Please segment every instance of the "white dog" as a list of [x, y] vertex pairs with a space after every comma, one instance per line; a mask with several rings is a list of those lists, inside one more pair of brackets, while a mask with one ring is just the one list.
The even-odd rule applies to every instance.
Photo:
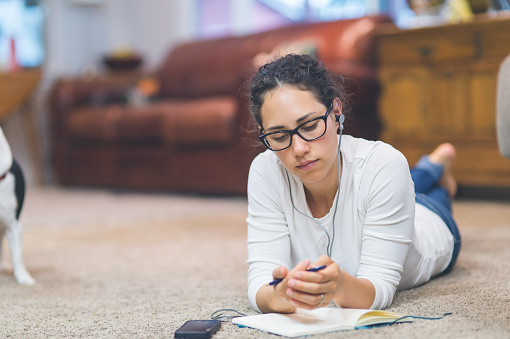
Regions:
[[2, 261], [2, 244], [4, 235], [6, 235], [9, 245], [14, 273], [15, 278], [19, 284], [28, 285], [33, 285], [35, 282], [26, 269], [22, 259], [22, 229], [18, 219], [21, 211], [25, 192], [25, 181], [19, 165], [14, 161], [11, 150], [2, 130], [0, 126], [0, 269], [3, 268]]

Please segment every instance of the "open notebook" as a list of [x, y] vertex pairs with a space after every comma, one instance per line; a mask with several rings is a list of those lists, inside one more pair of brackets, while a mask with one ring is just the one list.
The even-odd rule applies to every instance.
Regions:
[[309, 311], [302, 309], [297, 309], [293, 314], [284, 314], [272, 313], [233, 318], [232, 322], [242, 327], [249, 327], [276, 334], [289, 337], [293, 337], [344, 330], [352, 330], [368, 326], [387, 324], [397, 322], [409, 322], [413, 320], [404, 315], [391, 312], [375, 310], [359, 309], [327, 308], [321, 308]]

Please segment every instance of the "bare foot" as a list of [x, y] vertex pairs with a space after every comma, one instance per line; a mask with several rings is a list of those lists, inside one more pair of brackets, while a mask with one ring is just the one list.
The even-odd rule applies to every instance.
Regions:
[[446, 188], [451, 198], [453, 198], [457, 192], [457, 184], [454, 178], [451, 170], [451, 166], [456, 155], [456, 151], [454, 146], [449, 143], [443, 143], [436, 148], [433, 152], [429, 154], [429, 160], [433, 163], [439, 164], [443, 166], [444, 171], [442, 176], [440, 179], [439, 184]]

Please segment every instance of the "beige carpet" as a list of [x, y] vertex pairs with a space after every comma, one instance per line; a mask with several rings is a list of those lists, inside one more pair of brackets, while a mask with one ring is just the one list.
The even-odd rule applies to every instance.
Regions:
[[[207, 319], [213, 311], [222, 308], [234, 308], [246, 313], [255, 314], [246, 297], [246, 200], [241, 198], [220, 198], [170, 195], [118, 194], [101, 191], [76, 189], [72, 190], [32, 188], [28, 193], [22, 220], [24, 224], [24, 256], [27, 267], [38, 283], [33, 287], [17, 286], [11, 271], [0, 272], [0, 338], [83, 338], [172, 338], [175, 330], [188, 319]], [[454, 312], [450, 316], [434, 321], [423, 320], [381, 328], [319, 335], [315, 338], [349, 337], [364, 338], [510, 338], [510, 202], [490, 202], [456, 201], [455, 214], [461, 228], [464, 242], [458, 264], [451, 274], [437, 279], [421, 287], [398, 294], [390, 310], [422, 316], [439, 316], [446, 312]], [[258, 338], [275, 336], [223, 322], [221, 329], [213, 338]], [[8, 265], [11, 261], [4, 246], [4, 262]]]

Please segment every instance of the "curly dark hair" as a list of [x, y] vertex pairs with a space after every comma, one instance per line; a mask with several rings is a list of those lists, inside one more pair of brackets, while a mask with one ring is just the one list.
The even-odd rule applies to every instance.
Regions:
[[347, 116], [349, 115], [351, 108], [348, 95], [345, 88], [344, 80], [342, 76], [328, 71], [323, 63], [308, 55], [289, 54], [264, 65], [259, 68], [258, 72], [253, 78], [249, 88], [250, 110], [253, 117], [258, 125], [262, 128], [261, 108], [264, 101], [265, 94], [277, 87], [292, 86], [302, 90], [311, 92], [323, 105], [329, 106], [333, 99], [338, 97], [342, 103], [342, 113]]

